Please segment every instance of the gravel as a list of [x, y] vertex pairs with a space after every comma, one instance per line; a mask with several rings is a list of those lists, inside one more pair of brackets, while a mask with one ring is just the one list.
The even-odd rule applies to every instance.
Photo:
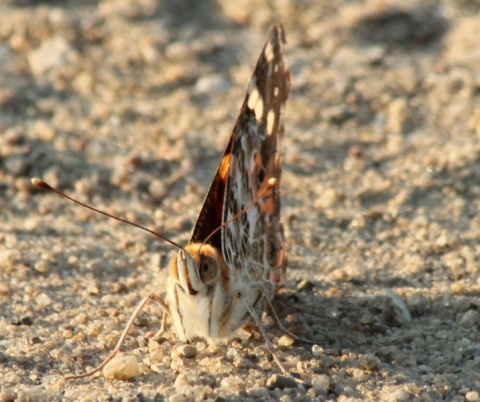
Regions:
[[[480, 5], [472, 1], [426, 0], [273, 2], [166, 2], [151, 0], [60, 2], [56, 1], [6, 0], [0, 7], [0, 400], [209, 400], [294, 400], [477, 401], [480, 393], [480, 283], [479, 279], [480, 195]], [[282, 363], [306, 384], [300, 386], [281, 374], [256, 330], [241, 330], [227, 345], [206, 345], [201, 339], [185, 347], [170, 331], [155, 339], [163, 313], [154, 305], [147, 307], [127, 338], [122, 354], [131, 363], [124, 380], [96, 377], [66, 382], [64, 375], [82, 373], [98, 365], [113, 348], [135, 306], [151, 291], [164, 296], [168, 261], [174, 251], [170, 245], [143, 232], [98, 215], [30, 185], [30, 177], [39, 177], [78, 199], [152, 229], [183, 245], [187, 242], [204, 197], [230, 135], [252, 70], [269, 28], [278, 19], [282, 19], [288, 35], [287, 55], [294, 78], [288, 108], [282, 188], [282, 210], [289, 251], [289, 278], [273, 303], [284, 326], [296, 335], [316, 341], [317, 346], [299, 343], [276, 329], [273, 319], [264, 320]]]

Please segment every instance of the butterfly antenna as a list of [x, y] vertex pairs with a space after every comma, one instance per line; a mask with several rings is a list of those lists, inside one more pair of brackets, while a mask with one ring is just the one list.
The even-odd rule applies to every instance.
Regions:
[[32, 178], [31, 181], [34, 186], [50, 191], [67, 199], [70, 201], [95, 212], [101, 214], [105, 216], [130, 225], [136, 227], [164, 240], [174, 246], [184, 251], [184, 248], [175, 242], [156, 232], [145, 227], [122, 218], [117, 217], [108, 213], [95, 208], [91, 206], [81, 202], [54, 188], [42, 180], [37, 178]]
[[277, 184], [277, 178], [270, 178], [266, 183], [264, 188], [261, 188], [254, 200], [248, 205], [236, 214], [231, 218], [218, 227], [209, 234], [203, 242], [205, 244], [219, 231], [226, 226], [237, 219], [255, 205], [257, 204], [260, 199], [266, 196], [266, 194], [270, 192]]

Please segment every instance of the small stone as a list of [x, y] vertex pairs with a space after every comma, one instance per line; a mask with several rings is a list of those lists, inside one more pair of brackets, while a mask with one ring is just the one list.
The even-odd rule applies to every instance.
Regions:
[[378, 369], [378, 368], [380, 364], [380, 360], [379, 358], [372, 354], [365, 354], [359, 358], [360, 363], [363, 368], [372, 371]]
[[46, 307], [52, 304], [52, 302], [49, 296], [44, 293], [42, 293], [35, 297], [35, 301], [39, 307]]
[[0, 296], [8, 296], [10, 293], [10, 287], [8, 283], [6, 282], [0, 282]]
[[194, 358], [196, 355], [197, 351], [195, 346], [193, 345], [185, 344], [187, 345], [182, 345], [177, 348], [178, 352], [185, 358]]
[[12, 266], [12, 265], [20, 260], [22, 256], [20, 251], [16, 249], [9, 249], [11, 250], [6, 250], [0, 251], [0, 266], [4, 266], [7, 267]]
[[330, 385], [330, 380], [328, 376], [324, 374], [320, 374], [322, 375], [314, 375], [311, 380], [312, 387], [317, 391], [325, 391], [329, 389]]
[[297, 387], [297, 383], [293, 378], [282, 375], [277, 374], [273, 374], [267, 381], [267, 387], [272, 390], [275, 389], [295, 388]]
[[221, 388], [227, 389], [231, 391], [240, 389], [243, 385], [243, 381], [240, 378], [233, 375], [229, 375], [231, 376], [225, 377], [221, 380]]
[[206, 399], [207, 391], [207, 387], [206, 387], [202, 385], [197, 385], [193, 387], [193, 400], [196, 401], [202, 401]]
[[472, 299], [469, 297], [459, 297], [454, 300], [453, 299], [452, 306], [453, 308], [456, 313], [464, 313], [468, 311], [471, 308], [472, 304]]
[[170, 402], [188, 402], [189, 400], [185, 395], [181, 394], [175, 394], [171, 396], [170, 396], [168, 400]]
[[76, 52], [70, 45], [67, 40], [60, 36], [56, 36], [42, 43], [42, 45], [36, 49], [32, 50], [27, 57], [32, 72], [35, 76], [39, 76], [49, 72], [59, 67], [69, 64], [76, 59]]
[[469, 310], [463, 314], [459, 321], [459, 325], [465, 328], [476, 327], [480, 321], [480, 314], [478, 311], [474, 310]]
[[18, 401], [18, 394], [13, 392], [6, 389], [2, 390], [0, 390], [0, 401], [3, 402], [9, 402]]
[[385, 321], [390, 324], [397, 325], [403, 325], [411, 322], [411, 315], [406, 305], [403, 300], [391, 291], [387, 289], [385, 298], [383, 304], [383, 310], [382, 314]]
[[107, 365], [103, 370], [104, 377], [108, 380], [129, 380], [133, 378], [137, 377], [141, 375], [141, 373], [136, 357], [131, 355], [129, 356], [123, 356], [117, 357], [110, 361]]
[[86, 323], [88, 318], [87, 314], [83, 313], [79, 313], [75, 318], [75, 321], [80, 324], [84, 324]]
[[479, 397], [479, 393], [476, 391], [470, 391], [465, 394], [465, 397], [467, 401], [472, 402], [478, 401]]
[[188, 378], [185, 373], [180, 373], [176, 378], [174, 384], [174, 385], [177, 389], [179, 387], [183, 387], [186, 385], [190, 385]]
[[34, 386], [22, 391], [18, 392], [17, 396], [15, 400], [19, 402], [41, 401], [48, 400], [47, 396], [45, 392], [41, 386]]
[[87, 335], [92, 337], [96, 337], [98, 336], [100, 332], [97, 326], [92, 325], [87, 328]]
[[33, 321], [31, 317], [27, 316], [20, 318], [20, 322], [22, 325], [31, 326], [33, 323]]
[[251, 388], [246, 391], [249, 396], [253, 398], [258, 398], [264, 400], [268, 398], [269, 396], [269, 392], [267, 388], [263, 387], [254, 387], [256, 388]]
[[189, 46], [183, 42], [178, 41], [171, 43], [166, 47], [164, 51], [167, 58], [173, 61], [179, 62], [189, 59], [191, 55], [191, 51]]
[[48, 261], [44, 260], [40, 260], [35, 263], [34, 268], [37, 272], [42, 273], [49, 273], [51, 269], [51, 265]]
[[113, 284], [113, 289], [115, 293], [126, 293], [128, 289], [126, 285], [124, 283], [120, 282], [117, 282]]
[[335, 189], [326, 189], [322, 191], [321, 192], [319, 196], [313, 203], [314, 208], [321, 211], [325, 209], [329, 208], [335, 205], [337, 202], [339, 198], [337, 193]]
[[168, 194], [168, 190], [167, 187], [163, 181], [157, 179], [153, 179], [149, 184], [148, 188], [148, 192], [153, 199], [159, 201], [163, 199]]
[[324, 355], [325, 353], [324, 349], [320, 346], [318, 345], [313, 345], [311, 351], [312, 349], [312, 355], [317, 358], [318, 358]]
[[289, 347], [293, 345], [294, 343], [294, 339], [291, 337], [285, 334], [280, 337], [278, 341], [278, 345], [281, 347]]
[[315, 286], [315, 284], [311, 281], [307, 279], [302, 279], [295, 288], [299, 291], [303, 291], [307, 292], [312, 290]]
[[396, 402], [406, 402], [410, 400], [411, 398], [411, 394], [406, 391], [407, 390], [400, 389], [395, 391], [392, 394], [392, 399]]
[[67, 329], [64, 329], [62, 333], [62, 337], [65, 339], [71, 339], [73, 336], [73, 332], [71, 330]]
[[195, 91], [200, 94], [211, 94], [220, 92], [225, 91], [230, 87], [229, 83], [226, 79], [222, 74], [213, 74], [209, 75], [203, 76], [199, 78], [195, 85]]

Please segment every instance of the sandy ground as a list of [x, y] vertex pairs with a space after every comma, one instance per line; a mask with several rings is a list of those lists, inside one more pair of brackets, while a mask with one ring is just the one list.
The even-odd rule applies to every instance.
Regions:
[[[479, 280], [480, 194], [480, 2], [471, 0], [405, 1], [264, 1], [260, 0], [226, 1], [52, 1], [4, 0], [0, 10], [0, 401], [92, 400], [282, 400], [476, 401], [480, 399], [480, 284]], [[289, 278], [274, 304], [285, 326], [319, 343], [315, 346], [289, 342], [267, 316], [264, 322], [284, 364], [307, 383], [299, 387], [282, 378], [258, 333], [242, 331], [228, 345], [208, 346], [200, 341], [187, 348], [170, 333], [157, 342], [150, 339], [160, 326], [161, 310], [154, 305], [146, 309], [123, 349], [137, 360], [142, 374], [129, 381], [93, 378], [65, 383], [63, 375], [84, 372], [108, 355], [136, 304], [151, 291], [164, 295], [167, 262], [173, 247], [136, 229], [106, 219], [31, 186], [30, 177], [40, 177], [81, 200], [157, 230], [181, 243], [187, 242], [205, 194], [232, 129], [254, 65], [271, 24], [282, 19], [288, 35], [287, 54], [293, 74], [293, 87], [287, 113], [282, 199], [290, 261]]]

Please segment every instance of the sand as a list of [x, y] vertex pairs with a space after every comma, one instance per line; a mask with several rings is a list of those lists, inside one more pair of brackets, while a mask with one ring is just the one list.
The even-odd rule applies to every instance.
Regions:
[[[173, 2], [149, 0], [76, 2], [8, 0], [0, 6], [0, 401], [91, 400], [181, 401], [202, 400], [476, 401], [480, 399], [480, 284], [479, 280], [480, 194], [480, 5], [473, 1], [311, 1]], [[80, 200], [153, 229], [182, 244], [186, 243], [217, 165], [230, 136], [251, 73], [270, 26], [281, 19], [288, 37], [286, 51], [294, 79], [288, 108], [282, 185], [282, 209], [290, 262], [287, 281], [273, 303], [285, 327], [318, 343], [314, 346], [291, 341], [267, 315], [263, 321], [284, 365], [306, 383], [301, 386], [282, 376], [257, 330], [242, 330], [226, 345], [210, 346], [201, 341], [185, 346], [171, 331], [158, 340], [151, 339], [160, 327], [161, 309], [153, 304], [140, 316], [123, 349], [130, 380], [109, 380], [102, 376], [66, 382], [64, 375], [84, 372], [100, 363], [111, 351], [137, 303], [152, 291], [164, 297], [168, 262], [174, 247], [141, 231], [97, 215], [31, 185], [30, 177], [40, 177]]]

